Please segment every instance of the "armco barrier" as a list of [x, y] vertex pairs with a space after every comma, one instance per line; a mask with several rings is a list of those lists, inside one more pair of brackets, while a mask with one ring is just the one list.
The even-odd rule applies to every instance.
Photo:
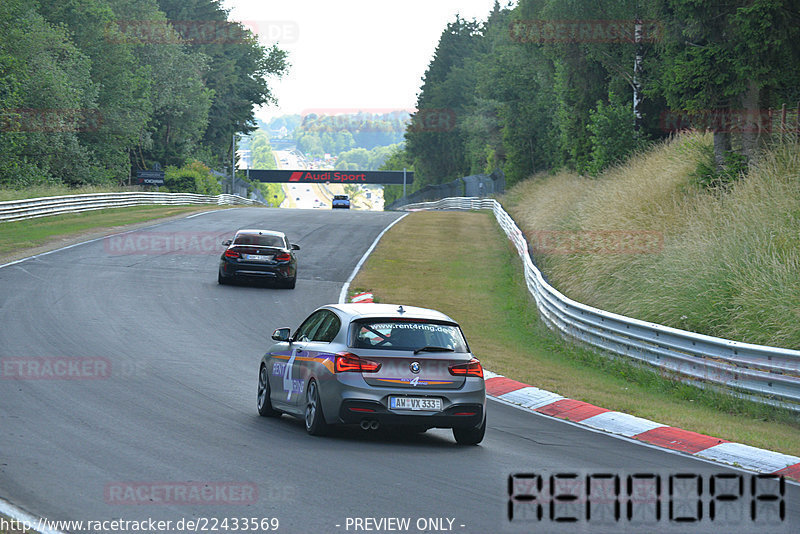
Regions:
[[175, 205], [198, 204], [227, 205], [261, 205], [260, 202], [233, 195], [222, 194], [214, 196], [184, 193], [130, 192], [120, 192], [118, 193], [104, 193], [48, 197], [0, 202], [0, 222], [4, 222], [67, 213], [110, 208], [149, 205]]
[[695, 333], [627, 317], [594, 308], [569, 299], [547, 283], [531, 258], [528, 244], [518, 226], [496, 200], [458, 197], [402, 206], [397, 209], [408, 211], [439, 209], [471, 210], [492, 209], [499, 224], [515, 246], [523, 261], [526, 283], [535, 300], [541, 317], [547, 326], [569, 339], [578, 340], [605, 351], [639, 360], [660, 368], [667, 375], [705, 387], [709, 386], [723, 388], [755, 401], [778, 405], [800, 412], [800, 351], [738, 342]]

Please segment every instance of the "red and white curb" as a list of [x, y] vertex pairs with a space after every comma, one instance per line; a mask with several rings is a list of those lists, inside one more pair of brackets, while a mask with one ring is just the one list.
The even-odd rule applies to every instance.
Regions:
[[374, 302], [372, 293], [359, 293], [351, 297], [351, 303], [372, 303]]
[[567, 420], [571, 422], [701, 458], [719, 462], [755, 472], [782, 475], [800, 482], [800, 457], [770, 451], [672, 427], [620, 412], [613, 411], [584, 402], [565, 398], [557, 394], [528, 385], [488, 371], [484, 370], [487, 395], [544, 415]]

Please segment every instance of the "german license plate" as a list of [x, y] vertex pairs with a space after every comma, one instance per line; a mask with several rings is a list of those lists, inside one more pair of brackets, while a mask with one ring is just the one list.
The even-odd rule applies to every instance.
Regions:
[[417, 411], [421, 410], [428, 411], [441, 411], [442, 407], [442, 400], [438, 398], [408, 397], [390, 397], [390, 408], [398, 410], [408, 410]]
[[248, 260], [257, 261], [269, 261], [273, 259], [273, 256], [269, 255], [244, 254], [244, 259]]

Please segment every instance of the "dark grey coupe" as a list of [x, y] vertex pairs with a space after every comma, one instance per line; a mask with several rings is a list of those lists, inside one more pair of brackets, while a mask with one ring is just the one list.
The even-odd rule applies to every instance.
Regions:
[[299, 245], [291, 244], [282, 232], [252, 229], [244, 229], [237, 231], [232, 240], [226, 240], [222, 244], [227, 247], [220, 259], [218, 274], [218, 284], [224, 284], [230, 281], [246, 279], [253, 280], [267, 280], [274, 281], [284, 287], [292, 289], [296, 286], [297, 266], [297, 260], [293, 251], [299, 250]]

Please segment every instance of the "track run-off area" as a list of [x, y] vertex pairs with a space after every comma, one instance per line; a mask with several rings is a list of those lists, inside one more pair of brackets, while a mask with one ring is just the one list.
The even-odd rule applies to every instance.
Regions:
[[[524, 411], [499, 401], [489, 401], [486, 439], [475, 448], [456, 445], [449, 430], [436, 429], [417, 435], [338, 429], [324, 439], [308, 436], [301, 422], [287, 417], [264, 419], [256, 411], [257, 365], [276, 327], [296, 327], [315, 307], [337, 301], [343, 284], [382, 230], [402, 214], [384, 212], [240, 208], [203, 213], [45, 254], [0, 268], [0, 363], [18, 374], [0, 376], [0, 500], [39, 519], [87, 521], [169, 521], [169, 529], [148, 531], [232, 531], [305, 533], [366, 532], [793, 532], [800, 523], [800, 487], [789, 483], [778, 500], [750, 474]], [[217, 285], [216, 274], [222, 241], [242, 227], [281, 230], [299, 247], [297, 289], [287, 290], [255, 285]], [[769, 515], [780, 500], [786, 507], [783, 521]], [[576, 488], [574, 480], [595, 484], [595, 494]]]

